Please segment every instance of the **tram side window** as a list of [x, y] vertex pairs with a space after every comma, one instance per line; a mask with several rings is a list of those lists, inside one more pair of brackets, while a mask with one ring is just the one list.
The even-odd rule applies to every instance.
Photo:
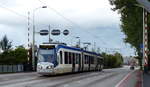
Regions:
[[91, 56], [90, 55], [88, 60], [90, 65], [91, 63]]
[[86, 64], [86, 55], [84, 55], [84, 64]]
[[79, 54], [79, 64], [81, 64], [81, 54]]
[[94, 57], [94, 64], [96, 64], [98, 62], [97, 57]]
[[60, 51], [60, 64], [62, 64], [62, 51]]
[[86, 60], [86, 64], [88, 64], [88, 60], [89, 56], [87, 56]]
[[88, 64], [88, 56], [86, 56], [86, 64]]
[[76, 60], [76, 64], [79, 64], [79, 54], [74, 54], [76, 55], [75, 60]]
[[84, 59], [85, 59], [84, 64], [88, 64], [88, 56], [86, 55], [85, 54]]
[[65, 52], [64, 54], [65, 64], [68, 64], [68, 52]]
[[72, 57], [71, 59], [72, 55], [69, 51], [69, 59], [68, 57], [69, 61], [69, 64], [72, 64]]
[[94, 64], [94, 57], [92, 55], [91, 60], [91, 64]]
[[75, 55], [76, 54], [72, 53], [72, 63], [75, 63]]

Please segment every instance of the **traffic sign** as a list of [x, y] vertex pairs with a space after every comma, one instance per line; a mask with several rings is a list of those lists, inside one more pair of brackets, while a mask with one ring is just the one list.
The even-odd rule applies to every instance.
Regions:
[[64, 35], [68, 35], [69, 34], [69, 30], [64, 30], [63, 33]]
[[140, 44], [140, 48], [143, 49], [144, 48], [143, 44]]
[[51, 31], [51, 34], [54, 35], [60, 35], [61, 32], [59, 31], [61, 30], [55, 29]]
[[49, 31], [47, 30], [40, 30], [40, 35], [44, 35], [42, 36], [47, 35], [49, 34]]

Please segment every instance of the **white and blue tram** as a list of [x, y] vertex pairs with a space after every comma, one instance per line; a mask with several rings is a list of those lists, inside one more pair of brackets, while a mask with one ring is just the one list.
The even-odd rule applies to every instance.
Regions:
[[103, 57], [101, 55], [94, 52], [86, 51], [80, 48], [71, 47], [61, 44], [41, 44], [40, 46], [39, 44], [38, 56], [37, 71], [39, 74], [46, 75], [51, 75], [67, 73], [77, 72], [90, 71], [96, 71], [94, 70], [101, 71], [103, 68]]

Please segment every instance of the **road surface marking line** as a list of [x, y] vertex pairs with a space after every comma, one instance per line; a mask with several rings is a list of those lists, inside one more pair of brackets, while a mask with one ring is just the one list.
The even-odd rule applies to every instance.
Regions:
[[77, 83], [81, 83], [81, 81], [77, 81]]
[[70, 87], [68, 86], [70, 85], [66, 84], [62, 87]]
[[120, 87], [122, 83], [128, 79], [133, 72], [136, 72], [134, 71], [133, 71], [129, 73], [115, 86], [116, 87]]

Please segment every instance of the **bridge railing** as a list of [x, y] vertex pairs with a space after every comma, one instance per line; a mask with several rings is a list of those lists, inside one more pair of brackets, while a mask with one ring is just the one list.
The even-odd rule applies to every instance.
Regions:
[[21, 64], [17, 64], [19, 65], [0, 65], [0, 73], [13, 72], [23, 72], [24, 70], [24, 66]]

